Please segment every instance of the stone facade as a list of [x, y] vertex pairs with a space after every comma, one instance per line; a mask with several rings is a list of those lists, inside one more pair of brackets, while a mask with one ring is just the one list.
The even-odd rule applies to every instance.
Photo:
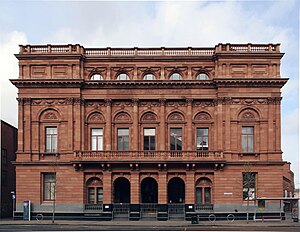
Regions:
[[[16, 165], [17, 179], [17, 205], [20, 213], [23, 200], [31, 200], [34, 213], [51, 211], [52, 199], [45, 197], [46, 173], [55, 173], [56, 196], [55, 201], [57, 213], [89, 215], [94, 213], [103, 218], [111, 219], [112, 215], [127, 213], [131, 219], [140, 219], [154, 212], [158, 219], [172, 218], [177, 206], [185, 215], [204, 212], [245, 212], [246, 199], [243, 195], [243, 172], [255, 173], [255, 197], [283, 197], [284, 188], [293, 188], [293, 176], [289, 169], [288, 163], [282, 160], [280, 118], [281, 88], [288, 80], [280, 77], [280, 60], [284, 54], [280, 52], [279, 44], [256, 45], [250, 44], [219, 44], [212, 48], [147, 48], [119, 49], [109, 48], [89, 49], [79, 45], [53, 46], [20, 46], [20, 53], [15, 56], [19, 59], [19, 78], [10, 81], [19, 89], [19, 117], [18, 148]], [[49, 134], [48, 128], [54, 128], [53, 134]]]

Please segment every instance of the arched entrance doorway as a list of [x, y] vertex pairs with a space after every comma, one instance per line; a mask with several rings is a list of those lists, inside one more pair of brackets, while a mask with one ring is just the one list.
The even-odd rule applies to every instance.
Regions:
[[185, 199], [185, 185], [184, 181], [181, 178], [177, 177], [173, 177], [168, 183], [168, 202], [171, 203], [184, 203]]
[[114, 182], [114, 203], [130, 203], [130, 184], [129, 180], [123, 177], [118, 177]]
[[146, 177], [146, 178], [142, 180], [141, 185], [141, 197], [142, 203], [157, 203], [158, 201], [158, 185], [155, 179], [151, 177]]

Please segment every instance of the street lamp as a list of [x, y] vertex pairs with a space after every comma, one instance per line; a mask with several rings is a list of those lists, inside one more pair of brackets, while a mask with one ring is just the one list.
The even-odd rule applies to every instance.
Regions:
[[13, 220], [15, 217], [15, 206], [16, 196], [15, 191], [11, 191], [12, 198], [13, 210]]

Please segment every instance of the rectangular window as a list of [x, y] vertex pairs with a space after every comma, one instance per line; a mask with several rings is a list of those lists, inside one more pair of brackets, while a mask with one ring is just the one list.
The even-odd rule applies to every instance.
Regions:
[[254, 152], [254, 127], [247, 126], [243, 126], [242, 129], [242, 152]]
[[57, 152], [57, 127], [46, 127], [46, 152]]
[[44, 188], [44, 200], [47, 201], [52, 201], [56, 199], [56, 173], [45, 173], [43, 174]]
[[99, 151], [97, 150], [102, 151], [103, 149], [103, 129], [91, 129], [91, 147], [93, 151]]
[[3, 165], [7, 164], [7, 150], [6, 149], [2, 149], [1, 152], [2, 159], [2, 163]]
[[208, 150], [208, 128], [197, 128], [197, 140], [196, 138], [197, 144], [197, 150]]
[[182, 129], [180, 128], [171, 128], [170, 131], [170, 150], [173, 151], [181, 151], [182, 149]]
[[144, 129], [144, 150], [146, 151], [155, 150], [155, 129]]
[[129, 149], [129, 129], [127, 128], [122, 128], [124, 129], [119, 129], [117, 130], [118, 144], [117, 150], [120, 151], [128, 151]]
[[255, 194], [256, 184], [255, 182], [256, 178], [256, 173], [250, 172], [247, 172], [243, 173], [243, 200], [254, 200], [255, 198], [256, 192]]

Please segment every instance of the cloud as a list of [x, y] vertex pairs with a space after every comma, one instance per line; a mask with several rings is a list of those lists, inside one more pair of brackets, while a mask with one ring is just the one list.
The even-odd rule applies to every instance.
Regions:
[[1, 86], [1, 119], [17, 127], [18, 123], [17, 122], [18, 106], [16, 98], [17, 96], [17, 88], [10, 83], [9, 79], [18, 79], [18, 61], [13, 54], [19, 53], [19, 49], [18, 44], [26, 44], [27, 42], [26, 36], [23, 32], [13, 31], [12, 32], [5, 34], [0, 35], [1, 40], [0, 41], [0, 50], [1, 76], [0, 80]]

